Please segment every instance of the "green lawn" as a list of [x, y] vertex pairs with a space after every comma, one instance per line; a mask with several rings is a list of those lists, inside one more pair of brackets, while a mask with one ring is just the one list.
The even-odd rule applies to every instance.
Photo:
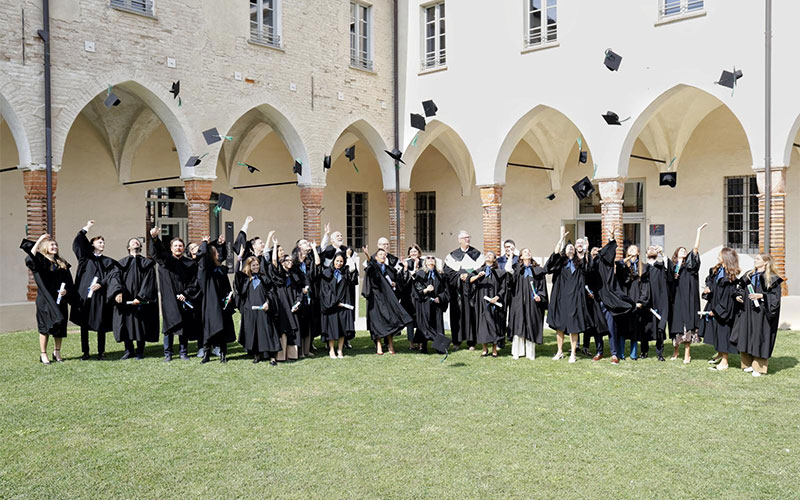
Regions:
[[[691, 365], [651, 358], [615, 366], [582, 358], [575, 365], [549, 360], [556, 348], [553, 334], [548, 335], [536, 361], [512, 360], [507, 346], [500, 359], [480, 358], [477, 352], [457, 351], [442, 363], [441, 356], [410, 353], [403, 339], [397, 356], [375, 356], [367, 336], [361, 333], [344, 361], [320, 357], [274, 367], [252, 364], [237, 345], [229, 363], [162, 362], [159, 345], [150, 345], [145, 361], [80, 361], [77, 331], [65, 340], [65, 363], [46, 367], [37, 362], [37, 335], [31, 331], [0, 335], [2, 403], [0, 407], [0, 498], [303, 498], [656, 498], [800, 498], [800, 333], [781, 331], [768, 376], [756, 379], [735, 369], [720, 373], [707, 371], [710, 348], [697, 347]], [[122, 352], [109, 333], [109, 358], [118, 359]], [[732, 356], [731, 367], [738, 366], [738, 356]]]

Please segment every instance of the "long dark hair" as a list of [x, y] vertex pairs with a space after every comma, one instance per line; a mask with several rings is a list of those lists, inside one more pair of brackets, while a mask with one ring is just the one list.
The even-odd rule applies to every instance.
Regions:
[[727, 247], [723, 247], [720, 251], [719, 255], [722, 262], [715, 265], [713, 269], [714, 275], [718, 272], [720, 267], [724, 268], [727, 277], [730, 282], [736, 280], [741, 271], [739, 266], [738, 255], [732, 248]]

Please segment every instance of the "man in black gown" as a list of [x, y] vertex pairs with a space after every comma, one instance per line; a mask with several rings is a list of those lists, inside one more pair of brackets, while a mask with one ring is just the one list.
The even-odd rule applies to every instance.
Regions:
[[476, 269], [483, 268], [485, 261], [484, 255], [477, 249], [470, 245], [470, 236], [467, 231], [461, 230], [458, 235], [459, 247], [448, 254], [445, 260], [444, 274], [448, 282], [450, 301], [450, 324], [453, 343], [456, 349], [465, 340], [472, 351], [476, 343], [475, 321], [470, 296], [468, 278], [474, 274]]

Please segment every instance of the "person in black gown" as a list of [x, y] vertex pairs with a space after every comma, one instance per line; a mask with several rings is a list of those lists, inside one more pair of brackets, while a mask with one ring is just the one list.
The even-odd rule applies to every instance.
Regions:
[[236, 303], [241, 315], [240, 322], [239, 342], [246, 351], [253, 355], [253, 363], [257, 363], [268, 357], [270, 365], [275, 366], [277, 353], [281, 350], [280, 336], [275, 322], [277, 307], [272, 281], [266, 277], [260, 265], [260, 260], [258, 256], [252, 255], [241, 264], [241, 271], [236, 272], [235, 277]]
[[82, 360], [88, 360], [90, 356], [89, 339], [89, 331], [97, 331], [97, 340], [98, 360], [104, 360], [106, 334], [112, 327], [112, 306], [107, 297], [108, 286], [110, 277], [116, 266], [116, 261], [103, 255], [105, 244], [103, 236], [97, 236], [89, 240], [87, 234], [94, 224], [95, 220], [90, 220], [78, 233], [73, 242], [73, 251], [78, 261], [78, 266], [75, 278], [77, 297], [75, 305], [72, 309], [70, 320], [81, 328], [81, 336]]
[[401, 289], [400, 300], [407, 313], [414, 319], [414, 323], [408, 326], [407, 331], [407, 337], [411, 350], [415, 350], [420, 347], [415, 340], [416, 316], [415, 310], [416, 302], [413, 296], [414, 282], [414, 276], [416, 272], [422, 269], [423, 265], [421, 258], [422, 254], [420, 247], [415, 244], [408, 248], [407, 254], [407, 258], [403, 263], [404, 268]]
[[161, 302], [162, 326], [165, 362], [172, 361], [174, 336], [178, 335], [180, 359], [186, 361], [190, 359], [188, 355], [188, 341], [203, 333], [197, 327], [194, 311], [200, 309], [200, 303], [197, 299], [200, 293], [197, 278], [197, 262], [184, 255], [184, 241], [179, 238], [172, 238], [168, 250], [160, 239], [161, 228], [155, 227], [151, 229], [151, 254], [159, 267], [158, 276]]
[[670, 291], [671, 303], [668, 326], [674, 350], [671, 360], [676, 360], [679, 355], [679, 345], [684, 344], [684, 364], [689, 364], [691, 360], [690, 346], [694, 343], [700, 343], [699, 328], [702, 320], [699, 316], [700, 308], [699, 277], [700, 262], [699, 251], [701, 232], [708, 225], [704, 223], [697, 230], [695, 243], [691, 252], [687, 253], [686, 247], [679, 247], [675, 250], [672, 259], [668, 261], [668, 271], [666, 275]]
[[553, 283], [548, 312], [548, 325], [557, 332], [557, 342], [558, 350], [553, 359], [558, 360], [563, 359], [563, 345], [565, 333], [570, 335], [571, 354], [569, 360], [570, 364], [576, 362], [576, 351], [580, 333], [585, 331], [591, 324], [587, 302], [585, 275], [588, 262], [584, 253], [585, 249], [581, 246], [569, 244], [565, 246], [567, 232], [562, 225], [560, 239], [545, 265], [546, 272], [553, 275]]
[[[428, 353], [428, 342], [433, 340], [435, 349], [439, 345], [440, 353], [445, 354], [450, 341], [445, 336], [443, 315], [448, 306], [449, 296], [447, 281], [443, 274], [438, 271], [436, 265], [436, 257], [427, 255], [424, 260], [424, 267], [416, 270], [412, 277], [412, 297], [416, 302], [414, 308], [416, 327], [413, 341], [419, 345], [422, 353]], [[441, 352], [441, 345], [445, 346], [444, 352]]]
[[716, 351], [715, 355], [708, 364], [719, 364], [708, 369], [720, 371], [726, 370], [729, 366], [728, 359], [729, 354], [738, 352], [737, 347], [730, 341], [731, 331], [739, 303], [735, 299], [740, 270], [739, 266], [738, 255], [735, 250], [723, 246], [718, 256], [718, 263], [710, 270], [705, 282], [706, 286], [703, 291], [703, 298], [707, 300], [700, 328], [700, 334], [705, 344], [713, 346]]
[[644, 312], [649, 312], [650, 302], [650, 290], [647, 278], [646, 264], [641, 261], [638, 245], [630, 245], [627, 250], [625, 258], [617, 261], [617, 276], [622, 290], [636, 305], [635, 309], [618, 317], [617, 326], [617, 354], [620, 360], [625, 360], [625, 348], [626, 340], [630, 340], [631, 344], [630, 357], [632, 361], [638, 360], [639, 354], [638, 345], [644, 334], [645, 319]]
[[[158, 308], [158, 290], [156, 280], [155, 262], [141, 255], [142, 243], [136, 238], [130, 238], [127, 247], [129, 255], [119, 261], [110, 281], [108, 295], [114, 306], [112, 324], [116, 341], [124, 343], [125, 351], [121, 359], [128, 359], [134, 356], [138, 361], [144, 358], [145, 342], [158, 342], [159, 317]], [[134, 350], [134, 340], [137, 346]]]
[[397, 297], [398, 277], [397, 271], [389, 265], [386, 251], [380, 248], [376, 252], [374, 257], [370, 257], [368, 247], [364, 246], [362, 251], [366, 260], [366, 268], [362, 293], [367, 301], [367, 322], [371, 337], [376, 345], [376, 351], [377, 355], [383, 355], [382, 339], [387, 338], [389, 354], [395, 354], [393, 337], [400, 332], [403, 328], [412, 323], [412, 319], [401, 305]]
[[319, 305], [319, 291], [317, 279], [318, 273], [316, 269], [321, 263], [317, 250], [316, 242], [310, 243], [304, 239], [299, 239], [292, 251], [293, 264], [292, 269], [296, 281], [305, 283], [300, 307], [297, 312], [301, 343], [298, 347], [300, 357], [313, 356], [312, 348], [313, 338], [320, 335], [321, 323], [321, 313]]
[[[338, 251], [344, 254], [345, 262], [347, 264], [355, 253], [354, 249], [344, 244], [344, 236], [340, 231], [336, 231], [331, 234], [330, 229], [330, 223], [326, 223], [324, 229], [324, 233], [322, 241], [318, 250], [323, 268], [326, 269], [331, 267], [335, 255]], [[352, 297], [356, 297], [356, 284], [351, 284]], [[349, 340], [346, 339], [344, 345], [347, 350], [352, 348]]]
[[[600, 248], [594, 246], [589, 253], [588, 262], [588, 270], [585, 277], [586, 281], [587, 308], [590, 314], [591, 320], [589, 325], [583, 335], [583, 343], [581, 351], [586, 357], [591, 357], [594, 362], [603, 359], [605, 346], [603, 337], [610, 334], [609, 321], [607, 317], [607, 311], [598, 295], [603, 285], [603, 280], [600, 271]], [[589, 349], [592, 338], [595, 343], [595, 353], [593, 357]], [[612, 343], [612, 353], [616, 356], [616, 350]]]
[[472, 351], [476, 343], [475, 324], [474, 312], [470, 295], [470, 287], [467, 279], [476, 274], [476, 269], [483, 268], [485, 261], [485, 257], [480, 251], [470, 245], [470, 235], [462, 229], [458, 235], [459, 247], [447, 255], [444, 264], [444, 273], [448, 281], [448, 290], [450, 297], [450, 324], [454, 349], [458, 349], [462, 342], [466, 342]]
[[48, 234], [43, 234], [34, 242], [23, 238], [20, 248], [26, 253], [25, 263], [27, 268], [32, 272], [37, 287], [36, 306], [36, 316], [39, 335], [40, 353], [40, 362], [46, 365], [51, 365], [47, 352], [47, 347], [50, 335], [54, 338], [53, 360], [57, 362], [63, 362], [60, 352], [63, 339], [67, 336], [68, 310], [68, 304], [76, 298], [72, 276], [69, 270], [70, 266], [58, 253], [58, 246], [55, 240]]
[[546, 271], [533, 259], [530, 249], [524, 248], [520, 251], [519, 260], [513, 266], [512, 272], [507, 274], [509, 294], [507, 306], [509, 310], [508, 334], [512, 343], [512, 356], [515, 360], [522, 356], [531, 360], [535, 360], [535, 346], [543, 343], [544, 316], [548, 305], [548, 295], [546, 281]]
[[[331, 359], [344, 357], [343, 349], [345, 341], [355, 337], [355, 299], [354, 289], [359, 277], [357, 268], [348, 268], [345, 264], [345, 253], [337, 252], [333, 258], [331, 267], [318, 272], [319, 278], [320, 301], [322, 314], [322, 337], [327, 342]], [[338, 357], [334, 348], [338, 342]]]
[[224, 236], [220, 235], [216, 241], [212, 242], [208, 236], [202, 241], [196, 254], [196, 258], [198, 265], [198, 285], [202, 291], [201, 307], [203, 331], [202, 341], [203, 351], [202, 363], [206, 363], [210, 360], [211, 352], [214, 348], [219, 348], [219, 356], [222, 363], [227, 363], [227, 344], [236, 340], [233, 318], [235, 306], [233, 298], [233, 291], [228, 278], [228, 267], [224, 265], [227, 255]]
[[755, 378], [767, 373], [769, 359], [773, 354], [780, 315], [781, 297], [781, 284], [784, 280], [777, 274], [771, 255], [761, 253], [754, 258], [754, 269], [746, 273], [742, 278], [736, 293], [736, 299], [741, 305], [741, 312], [736, 316], [731, 335], [731, 342], [736, 344], [741, 358], [741, 366], [743, 371], [752, 373]]
[[662, 248], [658, 246], [650, 246], [647, 250], [647, 281], [649, 285], [651, 302], [650, 307], [644, 313], [644, 332], [641, 342], [641, 357], [647, 359], [650, 341], [656, 341], [657, 361], [665, 361], [663, 351], [667, 321], [669, 316], [669, 309], [670, 305], [668, 285], [666, 276], [667, 272]]
[[492, 345], [492, 357], [498, 357], [497, 345], [506, 333], [506, 305], [502, 301], [507, 295], [507, 289], [506, 274], [504, 270], [498, 268], [495, 253], [490, 251], [485, 254], [485, 265], [478, 273], [469, 279], [476, 324], [476, 342], [483, 345], [481, 356], [488, 356], [488, 344]]
[[293, 360], [298, 359], [298, 350], [302, 344], [302, 339], [299, 321], [298, 312], [303, 303], [305, 286], [304, 275], [292, 272], [294, 263], [290, 255], [286, 254], [282, 247], [278, 243], [277, 238], [272, 238], [272, 241], [267, 240], [267, 245], [270, 249], [271, 263], [268, 271], [268, 275], [272, 281], [275, 289], [278, 319], [277, 324], [281, 339], [282, 349], [278, 356], [278, 361]]

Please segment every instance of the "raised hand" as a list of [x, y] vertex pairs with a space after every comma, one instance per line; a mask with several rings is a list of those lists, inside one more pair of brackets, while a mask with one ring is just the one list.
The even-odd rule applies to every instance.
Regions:
[[325, 234], [330, 234], [330, 222], [329, 222], [325, 224], [324, 230]]
[[90, 229], [94, 224], [95, 226], [95, 221], [93, 220], [91, 220], [87, 221], [85, 228]]
[[366, 245], [362, 247], [362, 251], [368, 258], [369, 256], [369, 250], [368, 245]]
[[203, 242], [208, 243], [209, 243], [211, 239], [209, 235], [205, 236], [202, 240]]
[[252, 216], [247, 216], [245, 220], [245, 223], [249, 225], [251, 223], [255, 220], [254, 219]]
[[703, 223], [702, 225], [697, 228], [698, 233], [699, 232], [703, 230], [704, 228], [708, 226], [708, 223]]
[[217, 243], [220, 245], [224, 245], [225, 243], [225, 239], [224, 235], [219, 235], [217, 239]]
[[155, 238], [159, 236], [161, 232], [161, 228], [159, 227], [154, 227], [150, 230], [150, 234], [152, 238]]

